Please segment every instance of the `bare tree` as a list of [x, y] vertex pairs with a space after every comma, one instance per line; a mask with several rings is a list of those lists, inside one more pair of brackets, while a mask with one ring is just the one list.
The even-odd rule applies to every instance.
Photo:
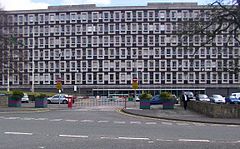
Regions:
[[[217, 0], [214, 2], [206, 6], [201, 6], [205, 8], [200, 11], [200, 13], [192, 15], [194, 16], [192, 20], [184, 20], [178, 24], [178, 32], [183, 43], [186, 39], [183, 39], [187, 36], [190, 40], [195, 41], [201, 41], [201, 47], [210, 46], [214, 43], [218, 42], [222, 43], [222, 47], [226, 47], [230, 45], [232, 47], [239, 47], [240, 43], [240, 0], [234, 0], [229, 2]], [[240, 69], [240, 56], [234, 60], [234, 64], [229, 64], [228, 69], [234, 73], [238, 73]], [[188, 48], [192, 48], [189, 45]], [[208, 48], [209, 51], [212, 48]], [[196, 54], [196, 50], [194, 54]], [[238, 53], [240, 54], [239, 50]]]
[[21, 77], [21, 73], [19, 70], [19, 62], [22, 62], [24, 59], [23, 54], [21, 50], [19, 50], [19, 47], [24, 47], [24, 45], [20, 42], [19, 42], [17, 34], [14, 33], [14, 28], [16, 27], [13, 22], [10, 22], [8, 18], [9, 13], [2, 8], [0, 6], [0, 71], [1, 77], [0, 75], [1, 78], [3, 73], [5, 79], [6, 76], [8, 80], [13, 77], [12, 74], [18, 74], [20, 79]]

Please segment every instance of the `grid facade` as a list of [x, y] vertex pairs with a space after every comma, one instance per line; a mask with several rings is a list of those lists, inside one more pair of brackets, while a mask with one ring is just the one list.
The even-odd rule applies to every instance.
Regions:
[[[234, 61], [238, 60], [240, 49], [238, 43], [226, 41], [227, 37], [229, 36], [227, 31], [218, 36], [213, 43], [201, 46], [207, 39], [197, 35], [190, 37], [187, 35], [179, 35], [178, 30], [181, 25], [181, 21], [208, 21], [208, 15], [200, 15], [204, 12], [211, 11], [202, 6], [200, 6], [195, 3], [174, 3], [170, 4], [160, 3], [150, 3], [146, 6], [140, 7], [97, 7], [93, 5], [65, 6], [54, 6], [44, 10], [16, 11], [10, 11], [8, 17], [8, 24], [13, 26], [12, 28], [6, 27], [1, 30], [6, 33], [15, 35], [18, 41], [24, 43], [24, 45], [19, 45], [13, 44], [10, 48], [12, 49], [14, 60], [10, 65], [19, 71], [12, 71], [10, 81], [12, 86], [26, 86], [32, 83], [32, 74], [34, 74], [34, 83], [37, 88], [52, 88], [59, 78], [61, 78], [64, 88], [71, 88], [75, 85], [84, 88], [114, 88], [130, 89], [133, 78], [137, 77], [141, 88], [183, 88], [187, 86], [191, 88], [222, 87], [237, 87], [239, 84], [239, 75], [231, 72]], [[3, 65], [0, 80], [1, 85], [6, 86], [8, 74], [6, 69]], [[2, 50], [3, 53], [8, 50]]]

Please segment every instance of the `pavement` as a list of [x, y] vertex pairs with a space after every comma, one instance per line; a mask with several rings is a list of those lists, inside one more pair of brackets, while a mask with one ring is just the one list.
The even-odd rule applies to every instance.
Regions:
[[123, 112], [128, 114], [133, 115], [151, 118], [162, 119], [166, 120], [183, 121], [201, 123], [208, 123], [217, 124], [236, 125], [240, 125], [240, 119], [230, 119], [214, 118], [208, 117], [202, 114], [197, 113], [193, 111], [187, 110], [189, 109], [185, 110], [179, 104], [175, 105], [174, 109], [170, 110], [164, 110], [162, 109], [162, 105], [152, 105], [150, 110], [145, 110], [139, 109], [139, 107], [138, 106], [132, 107], [123, 108], [122, 111]]

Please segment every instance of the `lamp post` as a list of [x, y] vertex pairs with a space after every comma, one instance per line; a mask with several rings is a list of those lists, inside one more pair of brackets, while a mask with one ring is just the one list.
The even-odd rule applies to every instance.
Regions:
[[34, 89], [34, 82], [35, 84], [34, 80], [35, 82], [35, 72], [34, 74], [35, 69], [34, 56], [35, 41], [35, 35], [33, 34], [35, 34], [34, 30], [34, 26], [32, 32], [33, 36], [33, 40], [32, 55], [32, 81], [31, 92], [35, 93], [34, 92], [35, 87]]
[[7, 92], [11, 91], [10, 90], [10, 46], [8, 46], [8, 63], [7, 68], [8, 66], [7, 75], [8, 73], [7, 82]]

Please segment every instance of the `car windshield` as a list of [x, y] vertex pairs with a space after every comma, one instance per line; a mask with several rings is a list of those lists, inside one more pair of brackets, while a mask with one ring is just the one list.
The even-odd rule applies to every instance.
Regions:
[[220, 95], [214, 95], [211, 97], [218, 98], [222, 98], [222, 96]]
[[206, 95], [201, 94], [201, 95], [198, 96], [201, 98], [208, 98], [208, 96]]

